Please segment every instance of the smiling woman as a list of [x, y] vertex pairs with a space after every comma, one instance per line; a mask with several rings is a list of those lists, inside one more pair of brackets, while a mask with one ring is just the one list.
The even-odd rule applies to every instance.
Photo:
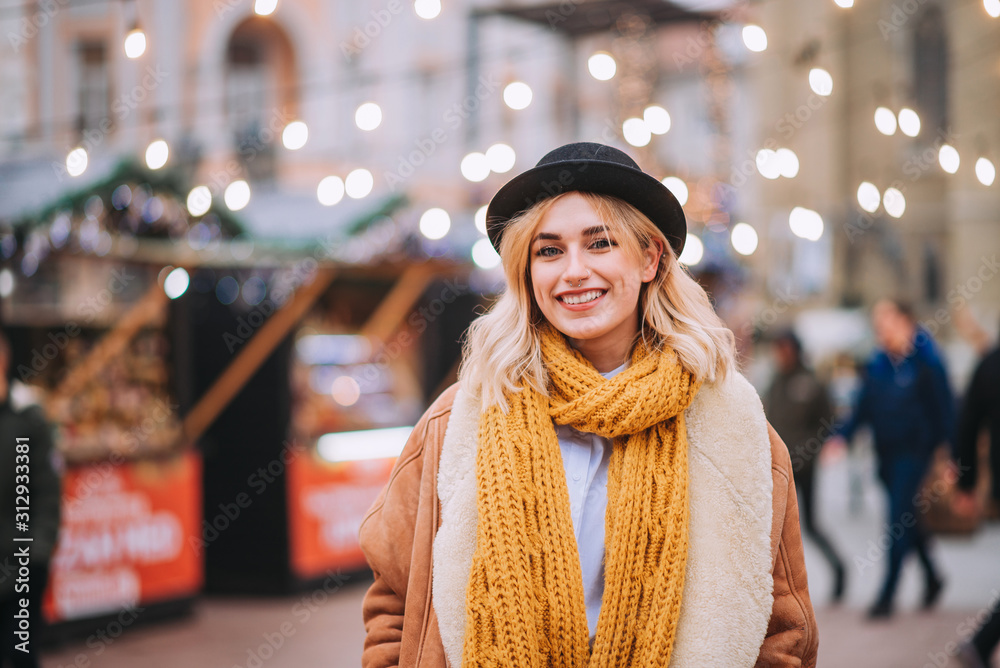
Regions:
[[498, 191], [487, 211], [488, 236], [501, 257], [508, 286], [492, 308], [470, 326], [457, 386], [445, 391], [414, 428], [390, 482], [362, 524], [361, 541], [376, 578], [365, 600], [365, 666], [557, 665], [815, 666], [817, 637], [807, 586], [788, 451], [767, 423], [755, 392], [736, 370], [733, 336], [715, 313], [705, 292], [677, 261], [687, 235], [684, 214], [671, 192], [616, 148], [581, 142], [554, 150]]

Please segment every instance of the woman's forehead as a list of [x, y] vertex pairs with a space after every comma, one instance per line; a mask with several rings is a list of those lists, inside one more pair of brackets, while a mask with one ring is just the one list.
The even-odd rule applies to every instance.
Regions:
[[606, 223], [588, 199], [579, 193], [570, 193], [560, 198], [552, 204], [541, 218], [533, 236], [555, 234], [562, 236], [592, 234], [596, 232], [602, 232], [606, 230]]

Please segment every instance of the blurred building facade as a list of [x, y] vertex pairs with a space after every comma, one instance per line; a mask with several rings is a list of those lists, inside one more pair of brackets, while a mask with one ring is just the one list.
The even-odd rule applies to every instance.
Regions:
[[[784, 0], [751, 3], [567, 0], [561, 2], [431, 1], [236, 0], [172, 2], [145, 0], [48, 1], [11, 5], [2, 9], [0, 56], [0, 171], [7, 182], [0, 221], [14, 221], [126, 156], [141, 162], [151, 141], [166, 140], [170, 164], [186, 167], [191, 183], [205, 183], [218, 199], [232, 180], [248, 181], [251, 201], [239, 215], [270, 236], [321, 233], [361, 205], [348, 196], [328, 207], [316, 200], [321, 179], [367, 169], [373, 181], [369, 199], [405, 191], [412, 207], [396, 222], [412, 230], [425, 209], [439, 206], [451, 213], [453, 245], [464, 253], [477, 237], [473, 215], [511, 174], [529, 168], [548, 148], [577, 139], [620, 144], [656, 177], [677, 176], [684, 182], [691, 232], [703, 242], [704, 257], [687, 259], [696, 270], [721, 278], [715, 292], [752, 298], [719, 304], [734, 327], [759, 319], [762, 310], [789, 312], [818, 305], [863, 306], [886, 294], [910, 298], [946, 333], [957, 307], [971, 305], [977, 317], [992, 326], [1000, 314], [1000, 283], [991, 251], [1000, 247], [1000, 186], [979, 183], [974, 165], [981, 156], [996, 162], [1000, 135], [994, 116], [1000, 97], [1000, 24], [979, 0], [860, 0], [848, 9], [831, 0], [806, 3]], [[670, 113], [670, 132], [625, 141], [622, 123], [659, 104]], [[917, 136], [880, 134], [872, 118], [877, 106], [887, 107], [895, 125], [903, 107], [914, 109], [921, 123]], [[792, 231], [788, 218], [796, 206], [820, 214], [824, 228], [814, 241]], [[480, 155], [499, 142], [513, 148], [515, 163], [483, 174]], [[759, 240], [748, 257], [734, 251], [730, 237], [738, 221], [752, 225]], [[795, 164], [775, 179], [759, 150], [792, 149]], [[605, 82], [587, 72], [595, 52], [611, 53], [618, 67]], [[292, 121], [304, 121], [309, 136], [298, 150], [282, 146], [282, 133]], [[136, 59], [126, 57], [122, 43], [136, 26], [144, 31], [149, 47]], [[508, 84], [527, 83], [532, 99], [522, 110], [504, 102]], [[66, 157], [75, 146], [87, 149], [88, 168], [80, 177], [68, 176]], [[373, 131], [359, 128], [359, 107], [376, 102], [382, 120]], [[747, 49], [745, 25], [760, 25], [768, 38], [765, 51]], [[946, 143], [962, 156], [956, 174], [945, 173], [938, 156]], [[877, 188], [877, 201], [869, 214], [858, 201], [862, 181]], [[810, 88], [812, 68], [823, 68], [832, 80], [832, 92]]]

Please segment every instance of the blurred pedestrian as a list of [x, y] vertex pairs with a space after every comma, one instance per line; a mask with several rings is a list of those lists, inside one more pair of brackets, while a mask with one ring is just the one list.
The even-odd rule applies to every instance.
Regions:
[[821, 442], [820, 436], [826, 424], [834, 421], [835, 417], [827, 388], [804, 362], [801, 341], [791, 329], [776, 334], [772, 341], [772, 350], [776, 365], [776, 373], [764, 397], [765, 414], [788, 448], [793, 468], [800, 506], [802, 523], [806, 533], [818, 546], [834, 572], [833, 602], [842, 600], [845, 588], [845, 568], [835, 549], [816, 523], [816, 474]]
[[[56, 455], [51, 429], [38, 405], [16, 410], [11, 401], [11, 348], [6, 336], [0, 331], [0, 470], [0, 498], [5, 516], [0, 526], [0, 625], [3, 640], [0, 667], [33, 668], [38, 666], [38, 642], [44, 623], [42, 615], [42, 598], [48, 580], [50, 559], [55, 546], [59, 524], [61, 496], [60, 477], [54, 462]], [[25, 630], [22, 622], [27, 615], [27, 635], [18, 635]], [[30, 541], [17, 541], [16, 538], [30, 538]]]
[[916, 552], [925, 572], [924, 608], [931, 608], [939, 599], [944, 583], [930, 556], [927, 536], [923, 528], [916, 507], [921, 485], [930, 467], [935, 448], [950, 439], [953, 422], [953, 400], [940, 354], [930, 335], [916, 323], [912, 309], [906, 303], [885, 299], [876, 303], [872, 311], [874, 331], [880, 347], [869, 362], [855, 406], [850, 417], [838, 430], [838, 439], [851, 439], [858, 427], [867, 423], [873, 432], [879, 476], [888, 494], [888, 512], [886, 529], [890, 543], [888, 565], [880, 593], [869, 611], [869, 618], [886, 618], [892, 615], [894, 597], [904, 559], [912, 549]]
[[768, 425], [753, 387], [736, 371], [734, 337], [717, 316], [704, 290], [676, 260], [687, 236], [684, 213], [671, 193], [620, 150], [592, 142], [558, 147], [500, 190], [488, 207], [489, 237], [501, 256], [508, 286], [491, 309], [470, 326], [458, 385], [443, 393], [416, 426], [387, 485], [361, 527], [361, 543], [376, 578], [363, 604], [367, 634], [363, 662], [367, 666], [687, 665], [756, 666], [816, 665], [817, 635], [807, 584], [790, 461], [785, 445]]
[[[956, 513], [964, 516], [977, 513], [977, 504], [974, 494], [978, 476], [978, 440], [981, 428], [989, 427], [989, 457], [992, 488], [990, 496], [994, 505], [1000, 508], [1000, 346], [982, 358], [976, 369], [963, 401], [955, 445], [955, 452], [959, 473], [955, 498], [953, 504]], [[990, 617], [977, 631], [971, 641], [963, 650], [962, 656], [969, 668], [986, 668], [992, 655], [1000, 641], [1000, 598], [993, 603]]]
[[974, 489], [978, 479], [979, 467], [978, 446], [980, 430], [989, 426], [989, 457], [991, 488], [989, 496], [995, 506], [1000, 507], [1000, 346], [983, 358], [977, 366], [963, 400], [955, 445], [955, 454], [959, 472], [956, 502], [957, 509], [964, 513], [975, 506]]

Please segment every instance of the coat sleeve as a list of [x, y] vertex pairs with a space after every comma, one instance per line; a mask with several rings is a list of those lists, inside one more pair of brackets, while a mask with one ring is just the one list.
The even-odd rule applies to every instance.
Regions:
[[773, 579], [774, 583], [772, 616], [756, 664], [758, 668], [796, 667], [813, 668], [817, 662], [818, 631], [809, 595], [795, 489], [790, 460], [787, 449], [775, 431], [768, 425], [771, 445], [774, 509], [772, 532], [772, 552], [774, 556]]

